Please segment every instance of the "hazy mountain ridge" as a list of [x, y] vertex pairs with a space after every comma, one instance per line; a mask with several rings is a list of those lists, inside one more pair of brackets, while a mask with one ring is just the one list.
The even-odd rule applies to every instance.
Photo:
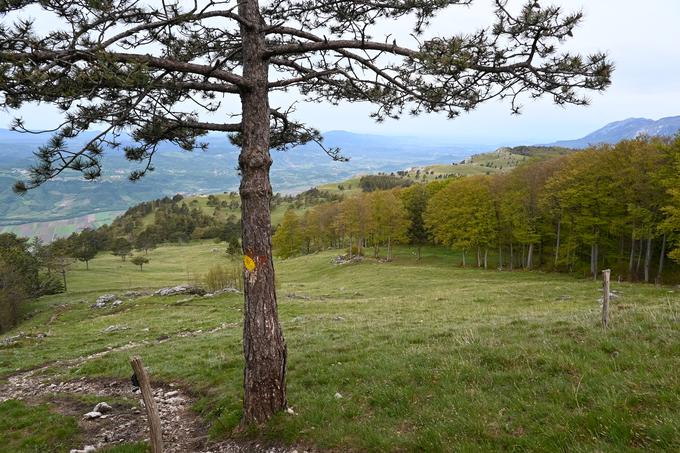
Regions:
[[680, 131], [680, 116], [673, 116], [655, 120], [644, 118], [630, 118], [620, 121], [612, 122], [597, 130], [579, 139], [558, 141], [547, 145], [561, 147], [582, 149], [592, 145], [605, 144], [615, 144], [622, 140], [635, 138], [642, 135], [655, 136], [672, 136], [676, 134]]

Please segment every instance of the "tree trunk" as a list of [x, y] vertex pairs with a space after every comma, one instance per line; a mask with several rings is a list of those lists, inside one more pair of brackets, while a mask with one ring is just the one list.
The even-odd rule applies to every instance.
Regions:
[[488, 268], [488, 250], [489, 249], [485, 248], [484, 255], [484, 260], [483, 258], [484, 264], [484, 269], [487, 270]]
[[477, 247], [477, 267], [480, 268], [481, 266], [481, 262], [480, 247]]
[[644, 268], [644, 277], [645, 283], [649, 283], [650, 279], [650, 270], [652, 254], [652, 237], [650, 236], [647, 240], [647, 245], [645, 257]]
[[499, 270], [503, 271], [503, 258], [502, 249], [502, 245], [499, 245]]
[[423, 246], [419, 245], [417, 247], [417, 251], [418, 261], [420, 261], [422, 257], [421, 251], [422, 247]]
[[609, 321], [609, 310], [610, 288], [610, 277], [611, 271], [608, 269], [603, 271], [603, 291], [602, 322], [603, 328], [607, 329]]
[[629, 281], [633, 281], [634, 260], [635, 254], [635, 245], [636, 243], [634, 235], [634, 230], [631, 236], [631, 248], [629, 260], [628, 279]]
[[556, 268], [559, 260], [560, 243], [561, 239], [561, 218], [559, 221], [558, 219], [557, 230], [556, 244], [555, 249], [554, 265]]
[[641, 263], [643, 248], [643, 240], [641, 237], [639, 241], [638, 254], [636, 268], [636, 275], [639, 276], [640, 272]]
[[657, 283], [661, 283], [662, 279], [662, 275], [664, 266], [664, 262], [666, 250], [666, 234], [663, 235], [661, 251], [659, 259], [659, 263], [657, 275], [656, 279]]
[[86, 270], [89, 270], [89, 260], [85, 260], [86, 264]]
[[[269, 153], [270, 139], [270, 113], [268, 99], [268, 62], [260, 57], [265, 47], [264, 33], [241, 23], [241, 32], [243, 39], [243, 77], [251, 82], [253, 88], [241, 91], [242, 115], [242, 145], [239, 161], [241, 176], [240, 188], [242, 219], [242, 240], [244, 254], [254, 259], [255, 267], [244, 272], [244, 292], [245, 304], [243, 343], [245, 360], [243, 424], [264, 423], [273, 415], [287, 407], [285, 379], [287, 352], [282, 330], [278, 319], [274, 269], [272, 257], [270, 203], [272, 192], [269, 175], [272, 160]], [[238, 4], [239, 14], [253, 24], [261, 24], [261, 19], [257, 0], [244, 0]]]
[[387, 249], [387, 257], [388, 261], [391, 261], [392, 259], [392, 253], [391, 238], [392, 237], [388, 236]]
[[526, 260], [526, 265], [527, 269], [531, 269], [533, 265], [533, 250], [534, 244], [530, 242], [528, 249]]
[[513, 248], [513, 244], [514, 243], [510, 242], [510, 256], [509, 267], [510, 271], [512, 271], [514, 267], [514, 261]]
[[592, 274], [594, 280], [597, 280], [598, 266], [598, 245], [596, 244], [592, 244], [591, 247], [591, 276]]

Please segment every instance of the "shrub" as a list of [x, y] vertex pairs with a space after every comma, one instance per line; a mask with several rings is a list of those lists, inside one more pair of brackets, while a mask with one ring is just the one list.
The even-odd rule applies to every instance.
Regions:
[[235, 288], [241, 290], [243, 289], [243, 273], [241, 264], [240, 262], [227, 265], [216, 265], [210, 268], [206, 275], [203, 278], [203, 283], [207, 290], [213, 292], [228, 288]]
[[58, 294], [64, 292], [64, 288], [63, 283], [61, 278], [55, 275], [51, 274], [40, 275], [39, 287], [37, 293], [38, 296]]
[[352, 245], [351, 250], [348, 247], [348, 253], [351, 253], [352, 256], [356, 256], [359, 255], [363, 256], [363, 248], [360, 248], [356, 245]]

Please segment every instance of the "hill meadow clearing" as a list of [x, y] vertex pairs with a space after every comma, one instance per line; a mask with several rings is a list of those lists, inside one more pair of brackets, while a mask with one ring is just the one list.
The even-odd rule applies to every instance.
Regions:
[[[150, 250], [144, 270], [109, 254], [99, 254], [88, 267], [79, 262], [68, 274], [69, 292], [25, 303], [23, 323], [0, 337], [0, 451], [66, 451], [94, 443], [105, 436], [114, 440], [100, 452], [147, 452], [138, 394], [131, 392], [129, 356], [141, 355], [160, 394], [166, 445], [170, 451], [191, 451], [193, 443], [210, 446], [203, 451], [247, 451], [261, 447], [275, 451], [617, 451], [680, 451], [680, 289], [612, 282], [611, 325], [605, 332], [600, 323], [601, 282], [555, 274], [461, 268], [458, 257], [444, 248], [426, 248], [419, 262], [410, 248], [397, 248], [394, 261], [387, 263], [368, 258], [358, 263], [334, 265], [335, 250], [276, 262], [280, 316], [288, 347], [289, 410], [258, 429], [238, 430], [242, 404], [242, 294], [226, 293], [213, 297], [144, 295], [143, 290], [191, 282], [214, 264], [230, 262], [219, 245], [206, 241]], [[103, 400], [113, 407], [106, 419], [83, 420], [83, 415]], [[91, 308], [99, 295], [115, 293], [124, 303]], [[9, 388], [22, 394], [22, 400], [13, 399]]]

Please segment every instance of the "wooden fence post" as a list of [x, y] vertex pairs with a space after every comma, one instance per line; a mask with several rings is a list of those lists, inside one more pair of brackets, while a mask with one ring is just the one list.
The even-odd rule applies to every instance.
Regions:
[[159, 413], [155, 402], [153, 393], [151, 388], [148, 374], [140, 357], [134, 356], [130, 358], [130, 362], [138, 381], [148, 418], [150, 430], [150, 440], [152, 448], [152, 453], [162, 453], [163, 448], [162, 441], [162, 434]]
[[608, 269], [603, 271], [603, 293], [602, 316], [602, 324], [605, 329], [608, 327], [609, 319], [609, 307], [610, 285], [610, 277], [611, 271]]

